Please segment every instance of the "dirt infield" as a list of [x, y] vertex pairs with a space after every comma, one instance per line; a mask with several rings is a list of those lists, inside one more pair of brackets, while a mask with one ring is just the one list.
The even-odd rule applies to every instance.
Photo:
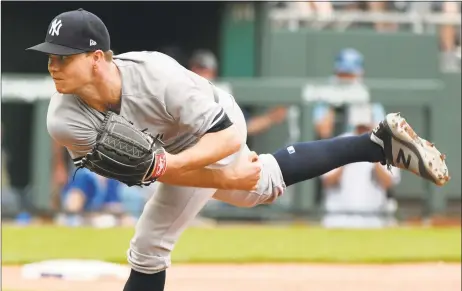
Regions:
[[[280, 264], [274, 265], [266, 264], [257, 265], [176, 265], [168, 270], [168, 275], [166, 291], [261, 291], [299, 291], [312, 290], [333, 291], [337, 289], [344, 291], [406, 291], [410, 290], [429, 291], [439, 290], [450, 291], [460, 291], [462, 287], [461, 282], [460, 264], [422, 264], [390, 265], [336, 265]], [[23, 280], [20, 275], [20, 267], [8, 267], [2, 267], [2, 288], [11, 291], [95, 291], [122, 290], [124, 282], [119, 279], [104, 279], [88, 282], [72, 282], [55, 279]]]

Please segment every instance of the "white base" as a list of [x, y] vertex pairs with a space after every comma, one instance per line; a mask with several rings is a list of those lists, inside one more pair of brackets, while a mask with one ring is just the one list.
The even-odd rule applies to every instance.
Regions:
[[22, 271], [22, 277], [26, 279], [36, 279], [49, 277], [62, 279], [65, 280], [69, 280], [88, 281], [95, 280], [101, 277], [114, 277], [122, 279], [126, 279], [129, 276], [130, 268], [117, 264], [100, 261], [92, 260], [66, 259], [59, 260], [51, 260], [28, 264], [23, 266]]

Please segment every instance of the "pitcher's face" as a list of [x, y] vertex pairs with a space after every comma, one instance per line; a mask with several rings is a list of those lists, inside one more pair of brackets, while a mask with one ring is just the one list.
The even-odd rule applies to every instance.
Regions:
[[84, 53], [80, 54], [67, 56], [49, 55], [48, 64], [48, 70], [55, 84], [56, 89], [59, 93], [66, 94], [70, 94], [74, 93], [80, 88], [91, 82], [93, 72], [92, 70], [93, 64], [91, 54]]

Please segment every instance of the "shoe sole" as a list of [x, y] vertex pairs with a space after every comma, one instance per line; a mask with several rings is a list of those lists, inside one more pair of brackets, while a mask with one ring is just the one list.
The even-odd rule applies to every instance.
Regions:
[[400, 113], [391, 113], [386, 116], [386, 127], [392, 137], [411, 149], [420, 158], [419, 165], [420, 168], [425, 167], [425, 173], [421, 173], [412, 171], [414, 174], [433, 181], [436, 185], [441, 186], [445, 185], [450, 179], [447, 166], [445, 162], [446, 156], [441, 153], [435, 146], [434, 144], [418, 136], [412, 128], [403, 117], [401, 117]]

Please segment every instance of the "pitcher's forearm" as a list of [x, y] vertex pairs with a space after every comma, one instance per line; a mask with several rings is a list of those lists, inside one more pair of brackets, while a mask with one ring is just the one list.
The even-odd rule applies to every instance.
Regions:
[[228, 128], [218, 132], [208, 133], [203, 136], [198, 142], [197, 144], [176, 155], [170, 156], [168, 163], [167, 172], [177, 173], [200, 169], [215, 163], [235, 153], [240, 149], [242, 143], [238, 132], [234, 125]]
[[200, 169], [187, 171], [181, 171], [177, 173], [171, 172], [167, 172], [157, 180], [160, 182], [171, 185], [190, 187], [210, 188], [219, 189], [227, 189], [227, 178], [223, 170], [219, 169], [211, 169], [204, 168]]

